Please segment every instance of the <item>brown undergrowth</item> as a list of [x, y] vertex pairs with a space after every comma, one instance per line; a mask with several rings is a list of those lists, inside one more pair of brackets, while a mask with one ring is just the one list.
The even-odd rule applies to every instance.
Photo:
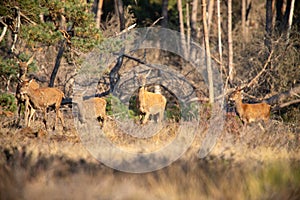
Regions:
[[[300, 199], [300, 153], [299, 149], [300, 139], [299, 125], [286, 124], [274, 120], [265, 126], [265, 131], [261, 130], [257, 124], [250, 124], [244, 130], [238, 117], [233, 115], [227, 116], [223, 131], [220, 135], [214, 148], [207, 157], [200, 159], [196, 157], [207, 129], [201, 127], [189, 149], [176, 161], [163, 169], [143, 174], [132, 174], [118, 171], [110, 168], [93, 158], [82, 143], [73, 125], [72, 115], [64, 117], [69, 128], [66, 132], [60, 129], [55, 132], [45, 132], [37, 120], [31, 129], [19, 129], [13, 126], [1, 126], [0, 137], [0, 199], [40, 199], [41, 195], [45, 199]], [[148, 145], [148, 152], [160, 148], [164, 141], [172, 140], [176, 136], [177, 124], [168, 124], [152, 137], [141, 141], [143, 146]], [[127, 149], [136, 150], [134, 145], [137, 141], [133, 138], [119, 131], [114, 121], [109, 120], [106, 126], [106, 130], [116, 130], [107, 133], [107, 137], [117, 145]], [[205, 122], [200, 122], [201, 126], [205, 126]], [[7, 120], [5, 117], [0, 120]]]

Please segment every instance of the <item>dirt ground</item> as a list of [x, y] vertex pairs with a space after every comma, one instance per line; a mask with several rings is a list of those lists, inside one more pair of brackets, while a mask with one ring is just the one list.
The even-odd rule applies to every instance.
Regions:
[[[68, 130], [64, 132], [59, 123], [56, 131], [46, 131], [40, 120], [36, 120], [31, 128], [17, 128], [13, 123], [14, 117], [1, 116], [0, 147], [0, 199], [151, 199], [300, 199], [300, 129], [299, 124], [286, 124], [279, 121], [273, 120], [262, 130], [258, 124], [253, 124], [243, 129], [240, 120], [235, 116], [227, 116], [223, 131], [219, 136], [215, 146], [207, 157], [200, 159], [197, 155], [206, 132], [205, 125], [200, 123], [200, 129], [188, 150], [176, 161], [162, 169], [146, 173], [128, 173], [116, 170], [106, 166], [93, 157], [83, 144], [74, 125], [74, 121], [70, 110], [65, 110], [64, 115]], [[114, 143], [124, 147], [133, 148], [131, 139], [119, 133], [113, 136], [108, 136]], [[169, 125], [168, 137], [162, 135], [159, 140], [155, 138], [148, 142], [153, 151], [155, 147], [160, 148], [160, 142], [176, 136], [169, 133], [173, 128]], [[111, 130], [115, 128], [114, 120], [109, 119], [104, 130]], [[49, 123], [53, 123], [54, 113], [49, 113], [50, 117]]]

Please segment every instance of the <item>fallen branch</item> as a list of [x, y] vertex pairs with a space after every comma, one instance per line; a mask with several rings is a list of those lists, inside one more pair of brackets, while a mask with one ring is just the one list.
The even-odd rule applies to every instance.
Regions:
[[277, 111], [285, 107], [287, 107], [291, 105], [300, 103], [300, 99], [295, 99], [297, 100], [288, 101], [290, 102], [283, 103], [277, 106], [275, 106], [272, 110], [272, 112]]
[[300, 85], [299, 85], [295, 87], [290, 89], [290, 90], [280, 93], [277, 94], [270, 97], [264, 100], [269, 104], [271, 105], [274, 104], [279, 103], [288, 98], [292, 96], [298, 96], [296, 95], [300, 94]]

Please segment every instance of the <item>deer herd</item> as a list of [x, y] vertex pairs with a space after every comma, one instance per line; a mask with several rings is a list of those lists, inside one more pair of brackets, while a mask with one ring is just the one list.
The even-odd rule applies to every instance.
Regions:
[[[60, 110], [61, 104], [65, 94], [58, 88], [46, 87], [40, 87], [38, 83], [33, 79], [29, 80], [26, 77], [28, 66], [33, 60], [33, 55], [28, 62], [19, 62], [19, 82], [16, 91], [16, 97], [18, 105], [18, 123], [20, 122], [22, 105], [24, 105], [24, 118], [26, 127], [30, 126], [34, 114], [37, 109], [43, 112], [43, 122], [46, 129], [48, 129], [47, 120], [47, 110], [49, 107], [54, 105], [56, 114], [53, 129], [55, 129], [59, 118], [64, 130], [66, 129], [63, 114]], [[140, 74], [137, 79], [140, 85], [138, 92], [136, 105], [138, 107], [140, 123], [145, 124], [148, 122], [150, 115], [157, 116], [157, 122], [160, 123], [163, 119], [167, 101], [166, 97], [159, 92], [151, 92], [147, 90], [146, 83], [147, 76], [151, 73], [151, 69], [147, 75]], [[242, 102], [242, 98], [241, 89], [237, 89], [232, 93], [231, 98], [235, 103], [237, 112], [245, 127], [249, 123], [263, 120], [264, 122], [268, 122], [270, 117], [270, 106], [266, 103], [247, 104]], [[95, 110], [95, 118], [102, 121], [102, 128], [107, 119], [106, 112], [106, 101], [104, 98], [94, 97], [83, 102], [85, 109], [94, 106]]]
[[[32, 120], [36, 110], [42, 111], [43, 115], [43, 122], [46, 129], [48, 129], [47, 118], [47, 110], [49, 107], [54, 105], [56, 114], [53, 129], [54, 131], [59, 118], [64, 130], [66, 129], [63, 114], [60, 110], [61, 104], [64, 97], [64, 93], [60, 89], [56, 88], [48, 87], [42, 87], [33, 79], [28, 79], [26, 75], [27, 75], [28, 67], [31, 63], [33, 59], [33, 55], [28, 62], [19, 62], [19, 82], [17, 86], [16, 92], [16, 96], [18, 107], [18, 125], [20, 122], [22, 107], [24, 104], [24, 118], [26, 127], [30, 127]], [[146, 79], [150, 72], [146, 75], [140, 75], [138, 79], [142, 84], [138, 92], [138, 101], [137, 103], [139, 111], [139, 117], [142, 124], [146, 124], [148, 120], [150, 115], [159, 115], [157, 122], [162, 121], [164, 115], [164, 111], [167, 103], [166, 99], [163, 95], [147, 91], [146, 86]], [[106, 99], [98, 97], [94, 97], [83, 101], [83, 109], [87, 109], [93, 106], [95, 109], [95, 118], [102, 122], [102, 128], [107, 120], [106, 109]]]

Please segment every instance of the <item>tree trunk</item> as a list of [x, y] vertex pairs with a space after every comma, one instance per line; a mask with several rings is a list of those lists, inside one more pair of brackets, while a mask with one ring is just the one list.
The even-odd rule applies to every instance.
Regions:
[[[6, 33], [7, 29], [8, 26], [4, 23], [2, 23], [4, 25], [3, 30], [0, 37], [0, 43], [2, 41]], [[2, 22], [2, 20], [0, 21]]]
[[[283, 4], [284, 6], [283, 0], [276, 0], [276, 7], [275, 5], [276, 12], [275, 19], [276, 19], [274, 23], [275, 25], [276, 23], [276, 28], [279, 29], [283, 20]], [[275, 10], [274, 11], [275, 13]]]
[[115, 9], [117, 13], [116, 14], [118, 15], [120, 24], [120, 32], [124, 30], [125, 28], [125, 20], [124, 16], [123, 1], [121, 0], [114, 0], [115, 2]]
[[212, 105], [214, 102], [214, 94], [213, 79], [212, 74], [211, 61], [210, 48], [209, 41], [208, 28], [206, 14], [206, 0], [202, 0], [203, 13], [203, 20], [204, 38], [205, 42], [206, 58], [206, 62], [208, 75], [209, 93], [209, 100]]
[[287, 0], [283, 6], [282, 10], [285, 10], [281, 26], [281, 31], [283, 31], [283, 32], [287, 30], [289, 18], [291, 10], [292, 2], [294, 0]]
[[289, 40], [289, 38], [292, 24], [294, 12], [294, 8], [295, 0], [291, 0], [291, 6], [289, 16], [287, 31], [287, 36], [286, 43], [288, 46]]
[[214, 0], [209, 0], [208, 11], [208, 33], [210, 33], [210, 32], [212, 21], [214, 10]]
[[182, 2], [181, 0], [177, 0], [177, 3], [179, 15], [180, 33], [181, 37], [181, 43], [180, 48], [183, 52], [184, 58], [186, 54], [186, 52], [185, 43], [186, 45], [185, 38], [184, 26], [183, 17], [182, 6]]
[[101, 21], [102, 14], [103, 0], [95, 0], [95, 1], [96, 6], [97, 4], [95, 13], [96, 21], [96, 27], [100, 29]]
[[[217, 0], [217, 10], [218, 32], [218, 49], [219, 53], [220, 67], [220, 72], [222, 75], [223, 69], [223, 64], [222, 47], [222, 39], [221, 35], [222, 31], [221, 27], [221, 23], [220, 6], [220, 0]], [[225, 73], [226, 75], [226, 70], [224, 71]]]
[[191, 34], [194, 39], [197, 38], [197, 31], [198, 33], [197, 26], [197, 22], [198, 6], [198, 0], [193, 0], [192, 5], [191, 21]]
[[182, 2], [181, 0], [177, 0], [177, 3], [179, 15], [179, 19], [180, 29], [181, 35], [184, 35], [184, 28], [183, 17], [182, 6]]
[[16, 17], [16, 24], [14, 28], [13, 35], [14, 36], [13, 39], [14, 37], [13, 42], [11, 48], [11, 52], [14, 52], [15, 50], [15, 46], [17, 42], [19, 32], [21, 24], [20, 11], [21, 10], [17, 7], [15, 7]]
[[61, 60], [62, 57], [65, 49], [66, 39], [64, 39], [61, 43], [61, 45], [58, 52], [55, 63], [55, 65], [50, 77], [49, 87], [53, 87], [54, 85], [55, 80], [58, 70], [60, 66]]
[[267, 0], [266, 3], [266, 29], [265, 44], [269, 51], [270, 53], [272, 49], [272, 42], [271, 42], [273, 25], [272, 24], [273, 17], [272, 8], [272, 0]]
[[241, 12], [242, 10], [241, 14], [242, 22], [242, 26], [243, 42], [243, 48], [245, 47], [246, 37], [246, 0], [242, 0], [242, 7]]
[[232, 37], [232, 0], [228, 0], [228, 62], [229, 72], [228, 77], [229, 75], [229, 81], [232, 83], [234, 76], [233, 58], [233, 54]]
[[168, 26], [168, 0], [162, 0], [162, 14], [163, 18], [162, 20], [162, 24], [161, 24], [163, 28], [167, 28]]
[[190, 51], [190, 47], [191, 35], [190, 18], [189, 3], [186, 3], [186, 13], [187, 29], [187, 48], [188, 52]]

